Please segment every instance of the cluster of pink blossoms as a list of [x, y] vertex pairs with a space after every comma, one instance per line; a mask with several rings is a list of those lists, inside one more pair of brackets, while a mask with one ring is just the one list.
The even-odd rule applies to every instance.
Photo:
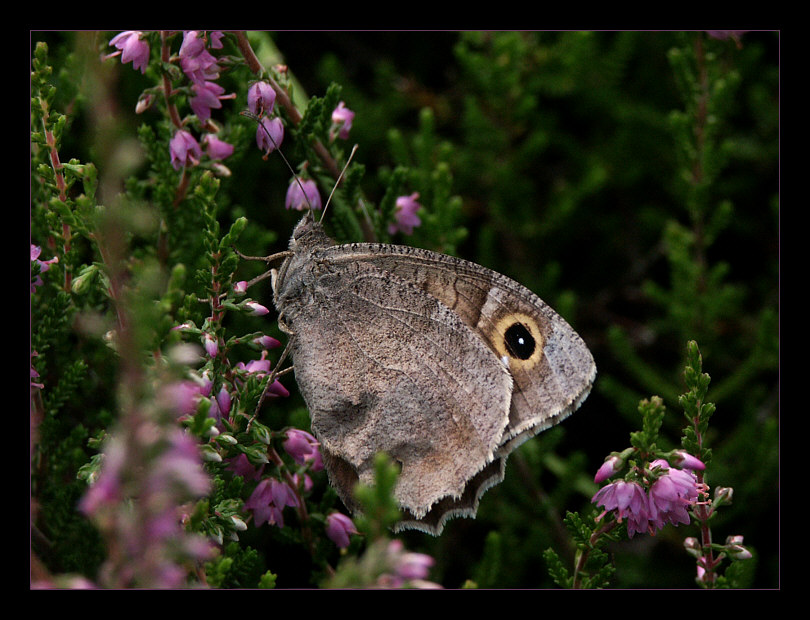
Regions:
[[254, 82], [249, 88], [247, 96], [248, 110], [259, 121], [256, 133], [256, 142], [259, 149], [263, 151], [265, 158], [274, 150], [280, 146], [284, 137], [284, 126], [279, 116], [271, 116], [275, 106], [276, 93], [270, 83], [263, 81]]
[[[111, 532], [114, 528], [116, 544], [129, 555], [125, 564], [114, 566], [108, 561], [120, 584], [147, 587], [176, 588], [185, 585], [187, 571], [182, 560], [203, 561], [212, 558], [212, 543], [202, 536], [185, 531], [183, 522], [186, 517], [184, 504], [211, 493], [211, 481], [203, 469], [197, 440], [179, 427], [159, 428], [155, 425], [143, 424], [149, 427], [151, 433], [129, 434], [125, 430], [109, 438], [105, 447], [103, 466], [90, 480], [90, 485], [79, 503], [79, 510], [96, 521], [104, 531]], [[139, 499], [135, 515], [127, 500], [133, 496]], [[140, 456], [157, 453], [145, 462]]]
[[[236, 94], [226, 94], [223, 88], [214, 81], [219, 78], [220, 71], [217, 59], [210, 53], [204, 36], [198, 31], [186, 31], [183, 36], [183, 42], [178, 53], [180, 66], [186, 76], [191, 82], [192, 96], [189, 103], [195, 115], [210, 129], [211, 109], [218, 109], [222, 107], [221, 99], [234, 99]], [[198, 165], [202, 148], [188, 131], [180, 128], [170, 142], [170, 152], [173, 167], [178, 170], [187, 165]], [[209, 132], [201, 139], [211, 160], [224, 160], [233, 153], [234, 146], [218, 138], [215, 133]], [[210, 49], [221, 49], [223, 33], [218, 31], [209, 33], [208, 42]]]
[[[222, 100], [235, 98], [235, 94], [226, 94], [224, 88], [215, 82], [220, 73], [218, 62], [208, 49], [223, 49], [222, 39], [224, 35], [221, 31], [210, 32], [207, 37], [197, 31], [186, 31], [177, 57], [182, 70], [191, 83], [189, 105], [207, 131], [200, 142], [185, 128], [178, 129], [170, 142], [169, 148], [172, 165], [177, 171], [186, 166], [197, 166], [201, 161], [203, 148], [210, 159], [217, 161], [227, 158], [233, 153], [234, 147], [215, 135], [216, 127], [210, 122], [212, 109], [222, 108]], [[110, 45], [118, 49], [104, 58], [111, 58], [120, 55], [123, 63], [132, 62], [135, 69], [145, 73], [151, 53], [146, 33], [138, 31], [124, 31], [110, 40]], [[136, 109], [139, 113], [148, 108], [152, 100], [151, 95], [141, 99]]]
[[[272, 477], [261, 479], [261, 473], [263, 466], [258, 470], [250, 464], [246, 459], [233, 463], [230, 467], [237, 475], [241, 475], [247, 479], [260, 480], [244, 505], [245, 509], [252, 511], [256, 526], [267, 523], [283, 529], [284, 523], [282, 511], [286, 507], [299, 507], [300, 498], [292, 486], [286, 482]], [[318, 471], [324, 469], [318, 441], [310, 434], [300, 429], [289, 429], [286, 433], [287, 438], [283, 443], [284, 449], [297, 463], [308, 466], [308, 471]], [[307, 491], [312, 488], [312, 482], [307, 473], [302, 475], [297, 472], [292, 477], [295, 487]]]
[[258, 528], [265, 522], [280, 528], [284, 528], [283, 509], [288, 506], [297, 508], [299, 504], [298, 496], [288, 484], [272, 477], [268, 477], [260, 481], [249, 498], [244, 504], [244, 508], [253, 512], [255, 524]]
[[[306, 471], [320, 471], [324, 468], [318, 441], [308, 432], [294, 428], [286, 431], [286, 439], [282, 444], [284, 449], [297, 464], [307, 466], [307, 470], [302, 474], [297, 471], [292, 477], [293, 486], [284, 481], [271, 477], [260, 479], [263, 466], [258, 470], [249, 463], [243, 454], [228, 467], [236, 474], [259, 482], [244, 505], [245, 510], [252, 511], [256, 527], [266, 523], [284, 528], [283, 509], [287, 507], [298, 507], [301, 501], [294, 487], [308, 492], [312, 487], [312, 482]], [[340, 548], [348, 547], [351, 535], [358, 533], [351, 519], [344, 514], [333, 512], [327, 515], [325, 533]]]
[[435, 562], [429, 555], [404, 550], [403, 542], [397, 540], [391, 540], [386, 550], [386, 559], [391, 571], [379, 577], [377, 581], [377, 586], [385, 588], [392, 588], [411, 587], [423, 589], [437, 589], [442, 587], [438, 584], [426, 580], [429, 569]]
[[[632, 537], [636, 533], [647, 532], [653, 534], [667, 524], [688, 524], [690, 520], [688, 510], [706, 490], [698, 481], [692, 470], [702, 470], [705, 466], [701, 461], [685, 453], [678, 453], [678, 460], [683, 469], [673, 467], [665, 460], [659, 458], [650, 464], [649, 472], [654, 480], [646, 489], [640, 482], [634, 481], [618, 480], [602, 488], [593, 496], [592, 501], [605, 509], [599, 517], [603, 517], [609, 512], [615, 512], [618, 521], [627, 520], [628, 535]], [[597, 483], [614, 474], [620, 466], [619, 459], [612, 456], [600, 469], [595, 478]]]
[[[216, 128], [210, 122], [212, 109], [221, 109], [223, 99], [235, 98], [235, 94], [226, 94], [223, 88], [215, 82], [221, 72], [216, 58], [208, 49], [222, 49], [223, 32], [211, 31], [207, 38], [198, 31], [186, 31], [177, 57], [181, 68], [191, 83], [190, 107], [206, 128]], [[281, 119], [273, 113], [277, 94], [269, 81], [260, 80], [249, 86], [247, 98], [249, 112], [258, 119], [256, 142], [265, 157], [280, 146], [284, 138], [284, 126]], [[220, 161], [230, 156], [235, 148], [209, 131], [199, 142], [188, 129], [178, 129], [170, 142], [169, 148], [172, 166], [177, 170], [199, 164], [205, 152], [211, 160]], [[124, 31], [109, 41], [117, 50], [105, 58], [120, 56], [123, 63], [132, 62], [134, 68], [144, 73], [149, 60], [150, 50], [146, 35], [139, 31]], [[284, 203], [287, 209], [322, 209], [322, 202], [315, 180], [303, 178], [292, 180]], [[422, 207], [417, 201], [419, 193], [398, 197], [396, 202], [395, 219], [389, 226], [389, 234], [402, 233], [408, 235], [422, 222], [415, 212]], [[348, 139], [356, 113], [340, 101], [331, 116], [330, 140]], [[148, 107], [148, 103], [139, 102], [138, 112]]]

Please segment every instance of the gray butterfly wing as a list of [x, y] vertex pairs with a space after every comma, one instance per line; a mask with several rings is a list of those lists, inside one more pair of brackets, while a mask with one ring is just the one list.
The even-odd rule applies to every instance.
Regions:
[[[342, 245], [314, 253], [297, 268], [305, 285], [297, 294], [287, 290], [277, 302], [285, 322], [294, 334], [292, 354], [296, 380], [310, 410], [313, 431], [319, 439], [332, 484], [347, 505], [353, 507], [352, 488], [355, 481], [373, 482], [373, 456], [382, 450], [402, 465], [396, 495], [406, 512], [411, 525], [438, 534], [447, 515], [474, 512], [480, 493], [468, 490], [469, 480], [503, 473], [496, 455], [507, 425], [512, 394], [512, 378], [498, 358], [467, 324], [440, 300], [402, 278], [365, 260], [343, 260]], [[442, 506], [423, 522], [430, 509]]]
[[413, 247], [381, 244], [349, 244], [328, 248], [327, 253], [335, 264], [352, 263], [371, 264], [414, 285], [449, 308], [485, 342], [493, 355], [505, 364], [514, 380], [508, 425], [504, 431], [497, 454], [504, 457], [526, 439], [555, 424], [577, 409], [587, 396], [595, 379], [596, 369], [593, 358], [585, 343], [564, 319], [527, 288], [503, 275], [471, 262]]

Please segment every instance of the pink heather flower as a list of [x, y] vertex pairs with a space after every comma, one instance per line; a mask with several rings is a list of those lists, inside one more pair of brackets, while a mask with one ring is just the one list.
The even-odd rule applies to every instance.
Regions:
[[79, 510], [87, 516], [91, 516], [101, 509], [117, 502], [122, 497], [121, 475], [126, 459], [126, 450], [122, 441], [115, 436], [108, 440], [103, 452], [102, 465], [97, 477], [88, 488], [79, 503]]
[[598, 484], [611, 477], [623, 468], [623, 462], [618, 456], [611, 456], [604, 462], [595, 475], [594, 482]]
[[175, 485], [180, 485], [193, 497], [200, 497], [205, 495], [210, 491], [211, 481], [202, 468], [202, 463], [197, 441], [181, 429], [176, 427], [169, 437], [169, 448], [156, 461], [148, 483], [154, 492], [166, 492]]
[[697, 559], [702, 556], [703, 547], [696, 537], [688, 537], [684, 539], [683, 544], [685, 551]]
[[183, 323], [172, 327], [169, 331], [180, 331], [184, 332], [196, 330], [194, 323], [191, 321], [187, 321]]
[[605, 509], [603, 513], [616, 511], [619, 523], [626, 518], [628, 519], [628, 533], [631, 537], [636, 533], [646, 530], [646, 525], [649, 513], [648, 500], [643, 488], [638, 483], [619, 480], [603, 487], [593, 496], [592, 501]]
[[302, 475], [297, 472], [292, 476], [295, 483], [295, 487], [301, 489], [305, 492], [311, 491], [313, 484], [312, 480], [309, 475], [305, 473]]
[[[260, 376], [263, 376], [269, 373], [271, 368], [271, 362], [266, 357], [268, 351], [264, 350], [261, 355], [261, 359], [257, 360], [252, 360], [246, 364], [242, 362], [237, 363], [236, 368], [250, 373], [254, 373]], [[273, 384], [268, 388], [268, 392], [271, 396], [284, 397], [289, 397], [289, 391], [276, 379]]]
[[289, 506], [294, 507], [298, 506], [298, 500], [294, 491], [286, 484], [274, 478], [268, 478], [263, 480], [258, 484], [249, 498], [244, 504], [245, 508], [253, 511], [256, 527], [261, 526], [264, 522], [284, 528], [282, 512], [284, 507]]
[[119, 51], [105, 57], [108, 58], [121, 54], [121, 60], [124, 65], [131, 61], [134, 69], [139, 70], [144, 74], [150, 55], [150, 50], [148, 42], [142, 39], [143, 33], [139, 31], [124, 31], [110, 40], [109, 45], [116, 47]]
[[743, 536], [739, 535], [726, 537], [726, 552], [732, 559], [741, 560], [749, 559], [753, 557], [750, 551], [743, 546]]
[[234, 287], [234, 292], [238, 294], [242, 294], [246, 293], [247, 287], [247, 281], [240, 281], [236, 283], [235, 283], [233, 289]]
[[288, 390], [276, 379], [273, 384], [268, 388], [268, 393], [273, 396], [280, 397], [288, 397], [290, 394]]
[[188, 132], [184, 130], [178, 130], [170, 142], [170, 148], [171, 162], [176, 171], [190, 164], [193, 166], [198, 165], [202, 154], [200, 146], [194, 137]]
[[696, 582], [703, 585], [706, 581], [706, 570], [705, 568], [706, 558], [703, 556], [696, 566]]
[[135, 110], [136, 114], [141, 114], [147, 110], [150, 109], [155, 99], [154, 95], [151, 93], [142, 93], [137, 102]]
[[390, 224], [388, 229], [389, 233], [393, 235], [398, 231], [408, 235], [413, 234], [413, 228], [419, 226], [421, 222], [420, 218], [416, 215], [416, 211], [422, 207], [417, 201], [419, 194], [415, 192], [408, 196], [402, 196], [396, 199], [395, 222]]
[[408, 586], [422, 588], [441, 588], [438, 584], [424, 580], [429, 569], [435, 562], [429, 555], [404, 551], [403, 543], [399, 540], [391, 540], [386, 549], [387, 561], [393, 572], [384, 574], [378, 578], [377, 585], [390, 588]]
[[719, 505], [731, 503], [733, 496], [733, 488], [719, 486], [715, 488], [714, 497], [714, 501]]
[[199, 384], [200, 393], [206, 398], [210, 397], [213, 386], [213, 381], [210, 375], [210, 371], [207, 370], [203, 372], [201, 377], [196, 377]]
[[193, 58], [200, 54], [205, 48], [205, 42], [203, 38], [199, 36], [198, 31], [185, 31], [183, 34], [183, 40], [179, 52], [179, 56], [182, 58]]
[[272, 337], [266, 335], [262, 335], [261, 337], [254, 338], [252, 342], [261, 347], [265, 349], [270, 349], [279, 347], [282, 343], [280, 341]]
[[247, 98], [248, 102], [248, 108], [251, 113], [259, 117], [272, 113], [276, 97], [276, 93], [270, 84], [266, 82], [257, 82], [249, 87]]
[[358, 533], [351, 519], [347, 516], [337, 512], [333, 512], [328, 515], [326, 521], [326, 534], [340, 549], [345, 548], [349, 546], [350, 542], [350, 535]]
[[405, 580], [419, 580], [423, 579], [427, 576], [429, 568], [434, 564], [433, 558], [427, 555], [413, 552], [406, 552], [400, 555], [396, 564], [396, 573]]
[[216, 339], [208, 333], [204, 334], [203, 343], [207, 354], [211, 357], [216, 357], [218, 350], [218, 344]]
[[343, 101], [341, 101], [332, 113], [332, 123], [337, 127], [339, 127], [338, 136], [342, 139], [348, 139], [355, 113], [350, 109], [346, 107]]
[[653, 461], [652, 466], [662, 468], [665, 472], [651, 486], [649, 490], [649, 515], [651, 531], [663, 528], [667, 523], [678, 524], [688, 524], [690, 520], [687, 509], [697, 501], [699, 494], [699, 489], [696, 477], [691, 471], [672, 468], [663, 459]]
[[261, 119], [257, 129], [256, 136], [257, 145], [261, 150], [265, 152], [265, 156], [281, 145], [284, 137], [284, 127], [280, 118], [276, 117], [273, 118], [265, 117]]
[[233, 154], [234, 150], [234, 146], [220, 139], [213, 134], [207, 133], [202, 140], [206, 148], [206, 152], [211, 159], [216, 160], [221, 160], [226, 158]]
[[57, 256], [47, 261], [41, 261], [37, 258], [41, 255], [41, 247], [30, 244], [30, 250], [31, 262], [38, 264], [39, 272], [31, 284], [31, 288], [30, 292], [33, 293], [36, 291], [36, 287], [42, 286], [44, 283], [40, 275], [48, 271], [53, 263], [59, 263], [59, 258]]
[[225, 386], [222, 386], [216, 397], [217, 404], [221, 413], [227, 416], [230, 411], [232, 402], [230, 394]]
[[203, 82], [195, 82], [192, 86], [193, 97], [190, 100], [190, 105], [194, 113], [200, 120], [204, 121], [210, 119], [211, 115], [211, 109], [220, 109], [222, 106], [221, 99], [229, 98], [229, 95], [224, 95], [225, 89], [214, 82], [208, 81]]
[[705, 470], [705, 464], [701, 461], [687, 452], [680, 450], [673, 452], [672, 465], [683, 469], [698, 470]]
[[210, 34], [210, 47], [213, 49], [223, 49], [223, 44], [221, 40], [224, 36], [224, 33], [221, 31], [212, 31]]
[[324, 468], [321, 455], [319, 449], [319, 442], [310, 434], [305, 431], [298, 429], [291, 429], [286, 432], [287, 438], [283, 444], [285, 450], [299, 465], [310, 464], [312, 471], [318, 471]]
[[269, 309], [262, 305], [253, 301], [249, 301], [244, 304], [251, 311], [250, 314], [254, 316], [261, 316], [265, 315], [269, 313]]
[[218, 426], [221, 421], [223, 416], [222, 412], [219, 407], [217, 399], [214, 396], [207, 401], [209, 405], [207, 415], [207, 417], [215, 419]]
[[184, 33], [184, 38], [178, 54], [181, 68], [192, 82], [201, 83], [210, 80], [216, 80], [219, 76], [219, 68], [216, 58], [205, 49], [205, 40], [195, 31], [188, 31]]
[[186, 380], [167, 384], [162, 387], [159, 394], [159, 398], [161, 405], [167, 409], [174, 411], [180, 416], [187, 415], [194, 415], [201, 400], [207, 397], [205, 393], [205, 386], [199, 384], [193, 381]]
[[264, 465], [257, 467], [250, 463], [247, 457], [244, 453], [240, 453], [237, 457], [228, 459], [229, 462], [225, 469], [233, 472], [234, 474], [242, 477], [246, 480], [258, 480], [260, 479], [264, 469]]
[[242, 362], [237, 363], [236, 368], [238, 369], [242, 369], [249, 373], [254, 373], [262, 375], [269, 373], [271, 368], [271, 361], [266, 358], [267, 355], [267, 351], [262, 351], [261, 358], [257, 360], [251, 360], [246, 364]]
[[301, 179], [300, 184], [294, 179], [288, 188], [285, 201], [285, 208], [288, 209], [302, 210], [310, 208], [314, 210], [320, 210], [322, 206], [320, 195], [315, 181], [310, 179]]

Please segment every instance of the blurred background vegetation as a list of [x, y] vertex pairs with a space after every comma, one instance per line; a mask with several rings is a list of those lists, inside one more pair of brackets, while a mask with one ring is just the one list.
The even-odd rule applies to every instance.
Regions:
[[[489, 588], [553, 587], [541, 554], [549, 546], [569, 560], [574, 554], [560, 520], [567, 510], [589, 512], [593, 475], [608, 453], [628, 446], [628, 433], [639, 428], [638, 400], [659, 394], [669, 409], [664, 432], [676, 448], [684, 420], [678, 405], [687, 340], [697, 340], [712, 381], [708, 398], [717, 404], [707, 442], [715, 454], [707, 475], [708, 484], [734, 487], [734, 504], [720, 512], [712, 527], [717, 542], [737, 533], [755, 550], [756, 569], [751, 587], [779, 586], [778, 320], [779, 302], [779, 34], [750, 31], [736, 38], [716, 39], [702, 32], [281, 32], [250, 35], [266, 67], [282, 61], [297, 81], [296, 97], [323, 96], [332, 82], [342, 86], [340, 97], [356, 114], [349, 141], [360, 145], [355, 159], [367, 169], [361, 188], [372, 203], [380, 204], [395, 167], [408, 165], [413, 172], [403, 193], [422, 190], [426, 225], [401, 241], [463, 256], [521, 281], [566, 317], [591, 347], [599, 372], [594, 390], [579, 412], [560, 426], [528, 442], [509, 459], [506, 481], [483, 496], [477, 520], [454, 519], [437, 539], [416, 532], [404, 535], [408, 548], [431, 554], [437, 561], [430, 578], [456, 588], [469, 579]], [[75, 471], [91, 457], [86, 440], [112, 418], [109, 353], [98, 347], [85, 356], [94, 380], [75, 388], [82, 398], [58, 403], [61, 414], [38, 431], [49, 461], [37, 469], [31, 484], [50, 522], [45, 560], [52, 570], [93, 573], [103, 552], [92, 545], [93, 529], [72, 509], [84, 488]], [[231, 171], [217, 197], [222, 228], [244, 214], [251, 222], [240, 249], [255, 256], [282, 249], [298, 215], [283, 209], [289, 173], [277, 157], [264, 161], [246, 138], [227, 164]], [[696, 565], [682, 549], [683, 538], [697, 532], [683, 526], [614, 545], [615, 587], [693, 587]], [[278, 587], [309, 587], [307, 558], [276, 533], [265, 528], [240, 535], [278, 575]], [[140, 91], [154, 84], [127, 65], [119, 68], [117, 109], [126, 139], [136, 139], [138, 126], [150, 118], [133, 114]], [[81, 97], [65, 84], [61, 98], [77, 104], [62, 155], [97, 163]], [[32, 33], [32, 42], [47, 40], [55, 67], [65, 66], [75, 45], [73, 33]], [[438, 168], [450, 182], [452, 199], [419, 182]], [[454, 231], [430, 221], [438, 201], [453, 205]], [[42, 352], [42, 363], [75, 344], [74, 336]], [[288, 418], [302, 423], [300, 397], [291, 397]], [[50, 334], [67, 333], [72, 326], [49, 325]], [[296, 166], [296, 146], [282, 146]], [[48, 335], [38, 334], [33, 349], [41, 349]], [[228, 90], [245, 93], [245, 79]], [[252, 135], [252, 128], [243, 125], [231, 131]]]

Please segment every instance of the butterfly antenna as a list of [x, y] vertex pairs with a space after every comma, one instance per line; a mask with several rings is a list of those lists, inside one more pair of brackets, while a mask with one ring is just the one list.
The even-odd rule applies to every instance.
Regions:
[[320, 220], [322, 222], [328, 207], [334, 194], [344, 175], [354, 155], [358, 148], [358, 144], [355, 144], [352, 149], [347, 161], [342, 170], [332, 189], [330, 194], [324, 206]]

